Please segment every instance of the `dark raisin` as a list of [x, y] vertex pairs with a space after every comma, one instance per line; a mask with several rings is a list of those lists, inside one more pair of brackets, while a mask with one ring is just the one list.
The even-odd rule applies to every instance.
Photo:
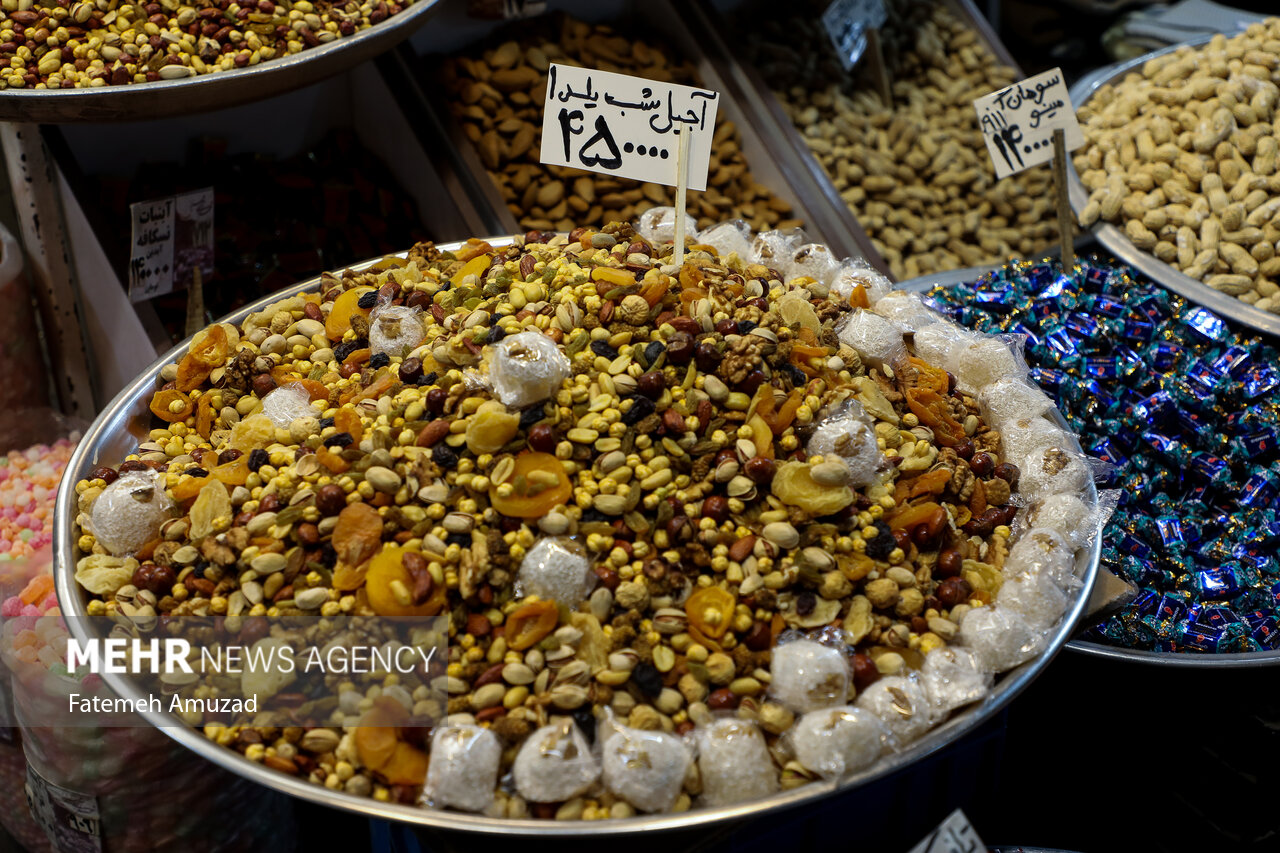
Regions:
[[370, 367], [376, 369], [390, 365], [390, 356], [384, 352], [380, 352], [372, 355], [369, 361]]
[[611, 519], [599, 510], [590, 508], [583, 511], [581, 518], [582, 523], [609, 522]]
[[605, 340], [596, 340], [591, 343], [591, 350], [598, 356], [611, 360], [616, 359], [619, 354], [617, 350], [612, 347]]
[[486, 343], [492, 344], [501, 341], [505, 336], [505, 332], [500, 326], [494, 325], [489, 331], [486, 337]]
[[367, 310], [375, 307], [377, 300], [377, 291], [369, 291], [361, 296], [358, 300], [357, 304], [359, 308]]
[[759, 326], [756, 322], [748, 320], [744, 320], [737, 323], [737, 330], [739, 335], [746, 335]]
[[792, 383], [794, 387], [801, 387], [807, 384], [808, 378], [806, 374], [797, 366], [787, 363], [786, 368], [789, 373]]
[[269, 463], [269, 454], [264, 449], [256, 448], [250, 452], [247, 463], [249, 470], [256, 472], [263, 466]]
[[457, 465], [458, 459], [458, 454], [452, 449], [448, 447], [445, 443], [441, 442], [434, 447], [432, 454], [433, 461], [442, 468], [451, 469]]
[[331, 417], [325, 417], [327, 418], [322, 418], [319, 422], [320, 429], [324, 429], [335, 425], [335, 420]]
[[633, 426], [656, 411], [655, 403], [650, 398], [643, 396], [637, 396], [630, 398], [634, 401], [629, 409], [623, 414], [622, 418], [624, 425]]
[[646, 698], [656, 698], [661, 692], [663, 688], [662, 676], [652, 664], [647, 662], [640, 662], [633, 669], [631, 675], [631, 681]]
[[657, 360], [665, 352], [665, 347], [663, 343], [659, 341], [653, 341], [646, 346], [644, 351], [646, 363], [652, 368]]
[[419, 386], [434, 384], [438, 378], [438, 373], [434, 371], [423, 375], [418, 381]]
[[802, 617], [810, 615], [814, 610], [816, 606], [816, 596], [811, 590], [803, 590], [796, 595], [795, 599], [796, 613]]
[[354, 440], [351, 434], [346, 432], [332, 434], [325, 441], [326, 447], [335, 447], [344, 448], [352, 444]]
[[527, 430], [546, 417], [545, 411], [543, 405], [539, 405], [528, 408], [521, 412], [520, 419], [520, 429]]
[[339, 363], [344, 362], [348, 356], [358, 348], [356, 342], [342, 342], [338, 344], [333, 348], [334, 360]]
[[450, 534], [446, 539], [446, 544], [455, 544], [462, 548], [470, 548], [471, 544], [471, 539], [470, 534], [464, 534], [458, 533], [456, 534]]
[[243, 454], [243, 452], [237, 449], [228, 449], [218, 454], [218, 464], [228, 464], [240, 458]]
[[185, 470], [183, 473], [193, 477], [204, 477], [208, 476], [208, 471], [201, 467], [193, 467]]
[[588, 742], [594, 743], [596, 731], [596, 720], [591, 705], [586, 705], [579, 708], [572, 712], [572, 717], [578, 728], [582, 731]]
[[875, 521], [874, 526], [878, 532], [876, 536], [866, 541], [865, 554], [873, 559], [882, 560], [886, 559], [896, 546], [892, 531], [888, 524], [881, 521]]

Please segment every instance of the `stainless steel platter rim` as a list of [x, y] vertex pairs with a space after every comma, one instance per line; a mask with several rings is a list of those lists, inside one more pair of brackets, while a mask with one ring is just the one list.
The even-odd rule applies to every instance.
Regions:
[[[140, 716], [178, 743], [226, 770], [291, 796], [363, 815], [440, 829], [526, 836], [576, 837], [685, 829], [762, 815], [877, 781], [946, 747], [983, 724], [1030, 684], [1063, 647], [1082, 615], [1097, 573], [1101, 551], [1100, 541], [1094, 543], [1089, 554], [1077, 555], [1077, 564], [1085, 562], [1081, 590], [1049, 639], [1047, 651], [1003, 675], [985, 700], [960, 710], [904, 751], [885, 756], [870, 769], [839, 780], [816, 781], [763, 799], [714, 808], [696, 808], [685, 812], [600, 821], [556, 821], [496, 818], [389, 803], [336, 791], [270, 769], [216, 743], [165, 712], [144, 711]], [[57, 596], [71, 637], [84, 642], [93, 636], [83, 603], [84, 599], [74, 579], [75, 541], [73, 534], [75, 482], [99, 463], [93, 456], [110, 429], [123, 429], [135, 413], [129, 408], [154, 388], [159, 369], [185, 352], [189, 339], [171, 349], [117, 395], [89, 427], [68, 462], [57, 492], [53, 560]], [[286, 296], [317, 289], [318, 276], [266, 297], [223, 318], [223, 322], [241, 322], [245, 317]], [[135, 683], [120, 674], [107, 672], [100, 676], [118, 696], [136, 700], [144, 695]], [[349, 266], [360, 272], [377, 263], [380, 258]], [[512, 237], [489, 238], [494, 246], [510, 245]], [[439, 245], [446, 250], [460, 248], [461, 242]]]
[[[257, 83], [300, 73], [305, 69], [317, 69], [314, 80], [295, 83], [292, 87], [265, 87], [264, 97], [270, 97], [321, 79], [346, 67], [344, 56], [354, 54], [351, 64], [367, 58], [368, 51], [390, 48], [411, 34], [441, 0], [416, 0], [400, 12], [379, 23], [328, 43], [238, 69], [203, 74], [177, 79], [78, 89], [0, 89], [0, 118], [11, 121], [65, 122], [72, 121], [106, 121], [125, 118], [146, 119], [152, 115], [169, 115], [184, 111], [170, 109], [177, 90], [185, 98], [208, 97], [211, 107], [198, 102], [189, 111], [223, 108], [259, 99], [254, 94], [236, 95], [238, 89], [250, 89]], [[69, 112], [78, 109], [101, 109], [103, 114], [92, 113], [79, 117]], [[148, 111], [148, 102], [163, 97], [162, 107]]]
[[[1280, 337], [1280, 316], [1254, 307], [1186, 275], [1134, 245], [1117, 225], [1099, 221], [1090, 229], [1099, 242], [1118, 257], [1150, 278], [1191, 301], [1244, 325]], [[1212, 36], [1201, 36], [1185, 41], [1109, 67], [1085, 76], [1069, 92], [1072, 104], [1078, 110], [1089, 101], [1098, 88], [1119, 79], [1154, 58], [1168, 54], [1183, 48], [1200, 46], [1211, 40]], [[1087, 202], [1089, 194], [1082, 183], [1071, 158], [1067, 158], [1068, 190], [1073, 211], [1079, 216]]]

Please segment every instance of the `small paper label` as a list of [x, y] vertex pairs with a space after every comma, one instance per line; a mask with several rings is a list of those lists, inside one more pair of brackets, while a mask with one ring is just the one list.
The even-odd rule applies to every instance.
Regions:
[[31, 815], [44, 829], [53, 847], [62, 853], [99, 853], [103, 850], [100, 817], [95, 797], [66, 789], [48, 782], [28, 763], [26, 794]]
[[927, 837], [909, 851], [909, 853], [987, 853], [987, 849], [961, 809], [956, 809]]
[[665, 83], [614, 73], [554, 64], [550, 65], [540, 154], [542, 162], [671, 186], [677, 185], [678, 133], [689, 132], [688, 189], [705, 190], [719, 94], [715, 91]]
[[973, 102], [989, 154], [999, 179], [1053, 159], [1053, 136], [1055, 130], [1062, 129], [1065, 133], [1066, 150], [1070, 152], [1084, 145], [1084, 139], [1060, 69], [1055, 68], [977, 99]]
[[174, 282], [185, 285], [192, 280], [192, 271], [198, 266], [206, 281], [214, 273], [214, 192], [211, 187], [175, 196], [175, 243]]
[[847, 70], [851, 70], [862, 57], [867, 47], [867, 32], [872, 29], [878, 29], [884, 25], [887, 15], [883, 0], [835, 0], [824, 11], [821, 20], [842, 65]]
[[129, 297], [133, 303], [171, 292], [173, 283], [174, 243], [174, 198], [131, 204], [130, 209], [132, 218], [129, 275]]

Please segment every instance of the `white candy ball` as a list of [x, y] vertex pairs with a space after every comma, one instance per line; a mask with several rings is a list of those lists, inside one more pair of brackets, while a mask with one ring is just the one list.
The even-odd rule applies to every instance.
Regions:
[[681, 738], [664, 732], [643, 730], [617, 725], [614, 733], [604, 742], [602, 759], [604, 784], [608, 790], [642, 811], [661, 812], [669, 810], [680, 793], [684, 779], [693, 759], [690, 750]]
[[873, 312], [885, 318], [904, 334], [914, 333], [928, 326], [945, 321], [942, 315], [924, 305], [919, 294], [896, 291], [881, 297], [872, 308]]
[[587, 598], [592, 590], [595, 578], [591, 572], [587, 556], [581, 545], [569, 538], [542, 538], [527, 552], [521, 563], [516, 579], [518, 596], [523, 597], [534, 595], [573, 607]]
[[856, 286], [862, 285], [868, 298], [868, 303], [874, 306], [877, 302], [893, 289], [893, 284], [889, 279], [862, 260], [846, 260], [833, 272], [829, 286], [831, 293], [848, 300]]
[[535, 731], [523, 744], [513, 763], [512, 774], [517, 791], [528, 801], [554, 803], [568, 800], [587, 791], [600, 775], [600, 768], [585, 737], [577, 726], [569, 718], [563, 718]]
[[421, 342], [425, 333], [417, 309], [404, 306], [387, 305], [372, 312], [368, 338], [372, 354], [383, 353], [393, 357], [403, 357]]
[[1047, 575], [1059, 586], [1065, 588], [1071, 584], [1074, 579], [1075, 558], [1073, 545], [1057, 531], [1048, 528], [1036, 527], [1021, 534], [1008, 553], [1002, 572], [1007, 579], [1023, 574]]
[[125, 473], [105, 488], [93, 503], [88, 524], [96, 540], [114, 556], [130, 555], [158, 537], [161, 525], [170, 517], [171, 503], [164, 491], [164, 481], [161, 475], [149, 470]]
[[1024, 371], [1017, 358], [1006, 342], [995, 337], [984, 337], [979, 340], [953, 352], [953, 374], [957, 377], [957, 387], [970, 392], [976, 392], [1001, 379], [1020, 377]]
[[864, 310], [856, 310], [849, 314], [837, 330], [839, 340], [857, 351], [864, 362], [871, 366], [882, 367], [887, 364], [891, 366], [906, 357], [906, 348], [900, 331], [885, 318]]
[[1073, 494], [1081, 492], [1091, 480], [1090, 473], [1078, 456], [1060, 446], [1051, 445], [1039, 448], [1027, 455], [1019, 465], [1020, 471], [1018, 490], [1024, 497], [1035, 500], [1055, 494]]
[[796, 249], [800, 246], [802, 235], [797, 229], [787, 231], [769, 231], [758, 234], [752, 244], [751, 253], [753, 262], [763, 265], [778, 272], [785, 277], [787, 268], [790, 264]]
[[1038, 500], [1026, 508], [1024, 517], [1026, 526], [1033, 528], [1047, 528], [1061, 535], [1071, 547], [1079, 547], [1085, 544], [1096, 534], [1095, 513], [1086, 503], [1074, 494], [1055, 494]]
[[717, 719], [698, 730], [699, 755], [698, 760], [703, 786], [703, 802], [709, 806], [725, 805], [766, 796], [778, 790], [778, 774], [770, 756], [764, 737], [753, 722], [733, 718]]
[[294, 420], [317, 416], [317, 410], [311, 406], [309, 393], [300, 385], [291, 383], [277, 388], [268, 393], [262, 400], [262, 414], [266, 415], [276, 427], [287, 429]]
[[918, 679], [901, 676], [887, 676], [879, 679], [868, 687], [859, 695], [855, 705], [875, 716], [886, 730], [888, 742], [892, 748], [899, 749], [922, 736], [931, 727], [934, 717], [924, 688]]
[[827, 285], [838, 270], [840, 262], [825, 244], [807, 243], [795, 250], [784, 274], [790, 279], [802, 276], [807, 276]]
[[796, 712], [801, 713], [842, 704], [846, 701], [849, 678], [848, 660], [840, 650], [809, 640], [794, 640], [775, 647], [772, 652], [770, 695], [774, 700]]
[[984, 670], [976, 654], [969, 650], [955, 645], [932, 649], [926, 656], [921, 672], [921, 680], [935, 713], [941, 718], [955, 709], [980, 700], [988, 694], [993, 680], [991, 671]]
[[934, 367], [950, 371], [953, 361], [953, 357], [956, 350], [971, 343], [977, 336], [951, 323], [936, 323], [924, 327], [916, 331], [913, 337], [913, 347], [917, 357]]
[[553, 396], [570, 374], [570, 361], [549, 337], [537, 331], [526, 331], [505, 338], [493, 346], [493, 356], [489, 368], [489, 378], [500, 401], [509, 408], [518, 409], [543, 401]]
[[744, 263], [751, 261], [752, 233], [749, 224], [741, 220], [730, 220], [713, 226], [699, 233], [697, 239], [699, 243], [713, 246], [722, 260], [727, 260], [731, 254], [737, 254]]
[[1065, 447], [1067, 443], [1067, 436], [1065, 432], [1043, 417], [1031, 417], [1007, 421], [1000, 428], [1002, 457], [1022, 469], [1024, 462], [1038, 449], [1050, 446]]
[[878, 473], [886, 464], [884, 454], [878, 447], [874, 432], [865, 422], [851, 414], [842, 414], [824, 420], [816, 427], [808, 442], [806, 449], [810, 456], [839, 457], [845, 461], [850, 471], [849, 485], [856, 488], [877, 483], [879, 479]]
[[475, 725], [459, 725], [437, 728], [433, 736], [428, 771], [423, 794], [424, 801], [433, 807], [442, 808], [449, 807], [471, 812], [482, 812], [493, 802], [503, 745], [492, 731]]
[[1032, 628], [1024, 617], [1003, 607], [983, 606], [971, 610], [963, 616], [955, 642], [974, 652], [984, 669], [1001, 672], [1011, 669], [1032, 658], [1043, 648], [1044, 638], [1040, 632]]
[[885, 732], [878, 719], [866, 710], [852, 706], [845, 705], [837, 707], [812, 711], [801, 717], [792, 730], [792, 742], [797, 760], [807, 768], [825, 778], [838, 778], [872, 765], [884, 751]]
[[1003, 429], [1005, 424], [1025, 419], [1030, 420], [1041, 419], [1053, 409], [1053, 401], [1040, 389], [1015, 378], [1004, 378], [990, 384], [980, 392], [979, 397], [987, 422], [998, 429]]
[[[635, 231], [645, 240], [653, 245], [660, 245], [673, 243], [675, 238], [675, 211], [673, 207], [665, 206], [650, 208], [640, 215]], [[690, 238], [697, 233], [696, 223], [694, 219], [685, 214], [685, 232]]]
[[997, 593], [997, 601], [999, 605], [1023, 616], [1032, 628], [1043, 631], [1055, 624], [1067, 609], [1067, 596], [1047, 573], [1024, 573], [1005, 580]]

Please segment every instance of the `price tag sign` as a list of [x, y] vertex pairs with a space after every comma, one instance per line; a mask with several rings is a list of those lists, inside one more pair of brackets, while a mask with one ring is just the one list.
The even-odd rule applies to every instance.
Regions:
[[867, 34], [869, 30], [882, 28], [887, 18], [884, 0], [835, 0], [824, 11], [821, 21], [845, 70], [851, 70], [858, 62], [866, 51], [868, 43]]
[[987, 853], [987, 849], [960, 808], [956, 809], [926, 838], [910, 850], [909, 853]]
[[679, 134], [689, 133], [688, 188], [705, 191], [719, 94], [714, 91], [660, 82], [614, 73], [554, 64], [550, 65], [540, 154], [542, 162], [676, 187]]
[[171, 198], [132, 204], [130, 208], [132, 221], [129, 272], [129, 298], [133, 303], [171, 292], [173, 282], [175, 201]]
[[185, 285], [191, 281], [193, 270], [198, 266], [206, 281], [214, 273], [214, 192], [211, 187], [175, 196], [175, 245], [174, 282]]
[[977, 99], [973, 102], [997, 178], [1003, 178], [1033, 166], [1051, 161], [1053, 157], [1053, 133], [1060, 128], [1065, 132], [1066, 151], [1072, 151], [1084, 145], [1084, 139], [1060, 69], [1055, 68]]
[[33, 817], [44, 829], [54, 849], [67, 853], [103, 853], [100, 817], [96, 800], [93, 796], [77, 792], [52, 784], [28, 764], [26, 794], [29, 808]]

